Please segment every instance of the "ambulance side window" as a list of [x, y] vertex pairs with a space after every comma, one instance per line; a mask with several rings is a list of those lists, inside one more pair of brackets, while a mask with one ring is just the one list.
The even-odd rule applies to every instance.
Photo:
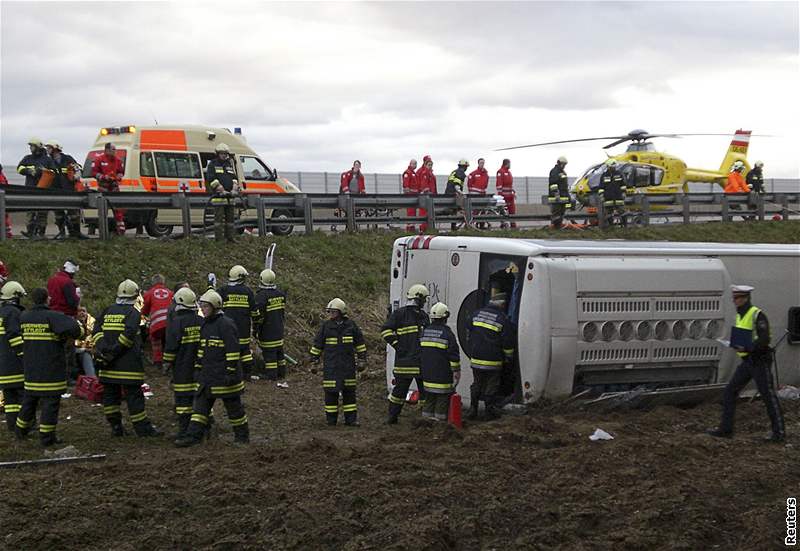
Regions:
[[160, 152], [154, 152], [156, 168], [159, 178], [201, 178], [201, 173], [198, 156], [196, 154], [184, 153]]
[[242, 156], [240, 157], [245, 180], [260, 180], [265, 181], [272, 180], [272, 173], [270, 169], [256, 157], [246, 156]]
[[141, 176], [146, 177], [155, 177], [155, 166], [153, 162], [152, 154], [148, 152], [146, 153], [140, 153], [140, 172]]

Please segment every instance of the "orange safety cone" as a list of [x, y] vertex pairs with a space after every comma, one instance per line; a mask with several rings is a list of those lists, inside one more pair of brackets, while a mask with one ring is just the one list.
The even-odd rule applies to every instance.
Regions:
[[448, 416], [448, 423], [458, 429], [462, 429], [462, 401], [460, 395], [457, 393], [453, 393], [450, 398]]

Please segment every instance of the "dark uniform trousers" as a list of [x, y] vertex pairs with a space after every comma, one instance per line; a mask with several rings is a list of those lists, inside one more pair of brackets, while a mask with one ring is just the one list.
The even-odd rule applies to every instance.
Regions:
[[339, 403], [339, 397], [341, 392], [342, 411], [344, 414], [345, 423], [349, 424], [357, 420], [357, 408], [356, 379], [345, 379], [342, 385], [338, 388], [335, 380], [323, 380], [324, 396], [324, 405], [328, 424], [335, 425], [338, 419]]
[[261, 344], [262, 357], [265, 364], [265, 378], [271, 380], [283, 379], [286, 374], [286, 361], [283, 348], [283, 339], [274, 342], [281, 344], [277, 345], [269, 344], [265, 346]]
[[60, 395], [34, 395], [27, 392], [23, 398], [20, 411], [16, 420], [16, 426], [19, 435], [27, 435], [34, 423], [37, 407], [41, 408], [40, 409], [39, 432], [42, 443], [50, 441], [54, 438], [60, 409]]
[[496, 409], [499, 399], [499, 395], [502, 377], [502, 370], [496, 370], [478, 369], [473, 367], [472, 369], [473, 377], [473, 382], [470, 388], [471, 407], [476, 408], [479, 400], [484, 400], [488, 411]]
[[[230, 423], [233, 428], [235, 436], [239, 439], [249, 435], [248, 421], [241, 396], [241, 389], [235, 393], [225, 394], [213, 394], [209, 386], [203, 384], [195, 394], [193, 402], [193, 411], [187, 434], [199, 440], [206, 434], [212, 415], [213, 406], [217, 398], [222, 400]], [[243, 389], [243, 384], [237, 385]]]
[[733, 431], [736, 402], [738, 395], [750, 381], [754, 380], [758, 391], [765, 403], [771, 423], [773, 434], [778, 435], [785, 435], [785, 429], [782, 411], [774, 388], [771, 367], [771, 359], [769, 354], [752, 354], [742, 360], [725, 389], [723, 397], [723, 409], [722, 418], [719, 430], [724, 433], [729, 433]]
[[390, 406], [389, 407], [389, 416], [398, 416], [401, 412], [411, 385], [415, 380], [419, 393], [419, 402], [420, 406], [424, 406], [426, 402], [427, 396], [424, 390], [423, 381], [421, 375], [415, 375], [407, 376], [394, 374], [395, 384], [389, 397]]
[[103, 412], [112, 427], [121, 424], [122, 420], [121, 413], [121, 404], [123, 393], [126, 402], [131, 423], [133, 424], [137, 434], [149, 428], [150, 422], [145, 412], [145, 399], [140, 384], [112, 384], [105, 381], [103, 395]]
[[9, 431], [13, 433], [15, 432], [16, 420], [21, 409], [21, 405], [23, 400], [23, 390], [21, 386], [18, 388], [9, 388], [7, 387], [2, 389], [5, 405], [4, 407], [7, 427]]

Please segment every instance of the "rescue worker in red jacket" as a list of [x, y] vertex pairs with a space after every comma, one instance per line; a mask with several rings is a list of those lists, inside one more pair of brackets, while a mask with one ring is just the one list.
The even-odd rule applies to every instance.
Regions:
[[61, 313], [50, 310], [47, 305], [48, 295], [46, 289], [36, 288], [31, 294], [33, 307], [19, 315], [23, 341], [24, 388], [25, 393], [16, 422], [17, 437], [21, 439], [26, 436], [34, 424], [37, 408], [41, 408], [39, 427], [40, 442], [44, 446], [50, 446], [60, 442], [56, 435], [61, 396], [67, 389], [67, 376], [64, 349], [65, 340], [82, 337], [82, 329], [77, 321]]
[[[496, 185], [497, 193], [501, 195], [505, 201], [509, 215], [516, 215], [515, 198], [515, 193], [513, 189], [513, 177], [510, 170], [510, 159], [503, 159], [502, 164], [496, 174]], [[516, 223], [512, 222], [510, 227], [516, 227]]]
[[0, 291], [0, 389], [3, 393], [5, 415], [8, 431], [15, 433], [16, 419], [21, 407], [23, 395], [24, 377], [23, 354], [23, 341], [20, 323], [20, 315], [24, 309], [21, 304], [22, 297], [26, 296], [25, 290], [19, 282], [9, 281], [3, 285]]
[[110, 306], [96, 319], [94, 339], [100, 362], [98, 373], [100, 382], [104, 384], [103, 403], [103, 411], [111, 427], [113, 436], [120, 437], [124, 435], [121, 411], [121, 401], [124, 390], [130, 420], [137, 435], [141, 437], [160, 436], [160, 432], [152, 425], [145, 412], [145, 400], [141, 386], [144, 381], [144, 371], [141, 351], [140, 312], [133, 307], [139, 294], [139, 286], [131, 280], [127, 279], [118, 286], [116, 302]]
[[341, 174], [340, 191], [341, 194], [365, 194], [365, 179], [363, 174], [361, 171], [361, 162], [355, 159], [352, 169]]
[[8, 280], [9, 276], [9, 272], [7, 268], [7, 267], [1, 259], [0, 262], [0, 285], [2, 285]]
[[163, 347], [166, 331], [168, 310], [173, 298], [173, 293], [165, 284], [165, 279], [163, 275], [157, 273], [152, 279], [152, 287], [144, 294], [141, 314], [149, 319], [149, 337], [151, 345], [153, 365], [158, 369], [162, 368]]
[[[315, 338], [310, 353], [312, 362], [317, 363], [323, 359], [323, 385], [325, 400], [326, 421], [329, 426], [337, 425], [339, 406], [339, 396], [341, 392], [345, 425], [358, 427], [356, 393], [356, 372], [365, 370], [366, 346], [362, 332], [356, 324], [347, 317], [347, 304], [342, 300], [336, 297], [328, 303], [326, 309], [329, 319], [323, 323]], [[355, 360], [358, 356], [360, 363]]]
[[80, 298], [79, 293], [74, 281], [75, 274], [79, 271], [79, 266], [72, 259], [67, 259], [64, 263], [61, 270], [55, 273], [47, 282], [47, 288], [50, 299], [49, 305], [52, 310], [57, 311], [74, 318], [77, 314], [78, 307], [80, 303]]
[[[417, 166], [417, 159], [411, 159], [408, 168], [402, 173], [402, 191], [404, 195], [417, 196], [419, 193], [416, 170]], [[417, 211], [416, 207], [409, 207], [407, 210], [407, 216], [412, 217], [416, 216]], [[406, 230], [410, 232], [414, 232], [416, 228], [414, 224], [407, 224]]]
[[[97, 180], [98, 191], [105, 192], [118, 192], [124, 173], [124, 169], [122, 161], [116, 155], [116, 146], [111, 143], [106, 143], [103, 154], [94, 159], [91, 169], [91, 176]], [[126, 229], [125, 224], [125, 211], [121, 209], [113, 209], [116, 227], [116, 234], [123, 235]]]
[[166, 339], [163, 356], [164, 365], [167, 371], [171, 373], [171, 378], [174, 395], [174, 409], [178, 419], [179, 432], [175, 438], [181, 438], [185, 436], [191, 419], [194, 394], [198, 387], [195, 377], [195, 365], [200, 344], [200, 330], [202, 319], [197, 312], [196, 294], [190, 289], [185, 287], [177, 290], [174, 296], [175, 310], [166, 328]]
[[[13, 237], [12, 226], [10, 214], [6, 214], [5, 221], [6, 235], [9, 239]], [[0, 164], [0, 186], [8, 186], [9, 184], [7, 178], [3, 172], [2, 164]]]
[[238, 336], [236, 324], [222, 312], [223, 299], [215, 290], [209, 290], [200, 297], [199, 302], [204, 318], [200, 332], [200, 348], [197, 355], [197, 378], [199, 385], [194, 398], [191, 420], [185, 435], [175, 439], [176, 447], [186, 447], [198, 444], [206, 433], [214, 403], [218, 399], [222, 400], [230, 423], [233, 428], [235, 443], [245, 444], [249, 442], [249, 423], [241, 397], [244, 387], [241, 370], [238, 365], [240, 356]]
[[[425, 155], [423, 159], [423, 165], [417, 172], [417, 185], [420, 195], [426, 194], [437, 195], [436, 178], [433, 172], [433, 161], [429, 155]], [[421, 208], [419, 211], [419, 216], [423, 217], [427, 216], [427, 210]], [[420, 228], [422, 233], [427, 232], [427, 223], [422, 223]]]
[[468, 193], [483, 196], [486, 194], [486, 190], [488, 186], [489, 180], [488, 171], [484, 168], [485, 164], [485, 159], [479, 157], [478, 162], [478, 167], [473, 171], [469, 173], [467, 181]]

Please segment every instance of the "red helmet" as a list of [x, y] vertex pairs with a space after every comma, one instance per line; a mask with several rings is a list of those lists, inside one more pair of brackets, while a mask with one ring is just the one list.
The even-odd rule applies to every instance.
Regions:
[[8, 270], [5, 264], [0, 259], [0, 282], [5, 281], [8, 277]]

